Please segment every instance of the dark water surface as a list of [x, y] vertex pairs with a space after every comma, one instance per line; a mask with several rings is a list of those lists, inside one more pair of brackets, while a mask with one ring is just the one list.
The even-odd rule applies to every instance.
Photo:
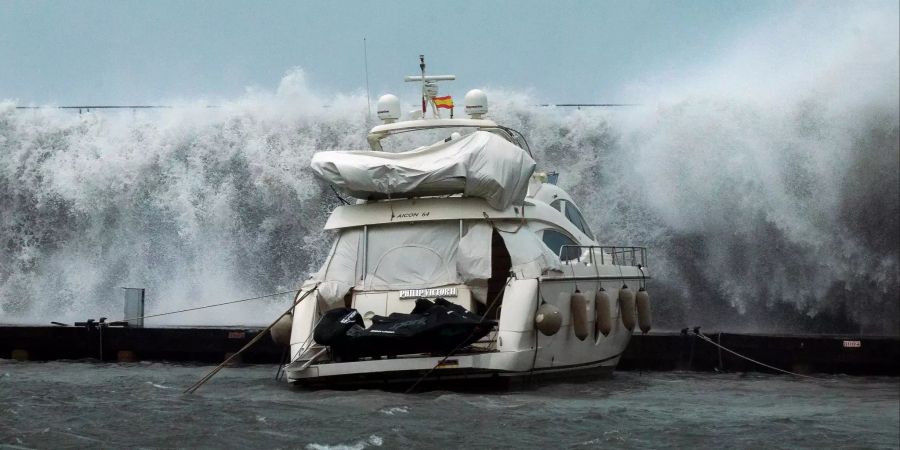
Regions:
[[783, 448], [816, 447], [898, 448], [900, 437], [900, 390], [897, 378], [831, 376], [815, 380], [758, 374], [656, 373], [617, 372], [613, 378], [584, 383], [548, 385], [525, 390], [493, 394], [438, 392], [408, 395], [375, 391], [303, 391], [273, 380], [274, 366], [254, 366], [226, 369], [192, 396], [181, 392], [212, 367], [154, 363], [100, 364], [79, 362], [23, 363], [0, 359], [0, 447], [19, 448], [99, 447], [312, 448], [520, 448], [524, 447], [569, 448], [644, 448], [677, 447]]

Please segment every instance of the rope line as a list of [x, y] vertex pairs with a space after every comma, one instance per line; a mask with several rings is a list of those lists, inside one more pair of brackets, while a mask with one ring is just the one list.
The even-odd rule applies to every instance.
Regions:
[[271, 330], [280, 319], [292, 311], [302, 301], [318, 288], [319, 283], [317, 283], [301, 296], [300, 293], [303, 290], [289, 291], [296, 292], [297, 296], [289, 308], [279, 315], [271, 324], [261, 331], [249, 342], [236, 352], [234, 353], [219, 365], [213, 369], [197, 382], [184, 391], [185, 394], [192, 394], [227, 365], [227, 364], [251, 347]]
[[[539, 332], [535, 328], [534, 349], [533, 358], [532, 362], [532, 366], [529, 372], [528, 382], [531, 383], [533, 379], [533, 376], [536, 365], [537, 354], [539, 349]], [[537, 277], [537, 283], [538, 299], [536, 297], [535, 318], [537, 314], [541, 305], [546, 302], [544, 298], [542, 290], [541, 279]]]
[[168, 312], [123, 319], [117, 322], [124, 322], [141, 319], [156, 317], [191, 311], [227, 305], [272, 297], [285, 294], [298, 292], [296, 290], [290, 290], [288, 291], [278, 292], [257, 297], [241, 299], [237, 300], [214, 304]]
[[[474, 335], [478, 328], [476, 328], [452, 350], [437, 363], [404, 392], [406, 394], [413, 392], [416, 387], [426, 378], [461, 348], [466, 341]], [[478, 324], [482, 324], [494, 306], [503, 294], [510, 281], [509, 279], [503, 286], [488, 306]]]
[[766, 368], [787, 374], [793, 375], [799, 377], [811, 379], [822, 380], [823, 378], [816, 377], [797, 373], [778, 368], [761, 362], [740, 354], [717, 343], [713, 340], [700, 332], [692, 332], [693, 334], [699, 337], [703, 340], [723, 350], [741, 358]]
[[[314, 340], [314, 332], [311, 332], [305, 340], [301, 342], [301, 346], [298, 350], [284, 365], [290, 364], [299, 359], [304, 353], [312, 348], [316, 344]], [[312, 327], [311, 330], [315, 330], [324, 317], [324, 315], [319, 317], [319, 318]]]
[[[456, 352], [460, 349], [465, 342], [475, 334], [476, 329], [473, 329], [472, 333], [462, 341], [453, 349], [429, 370], [425, 373], [405, 391], [405, 395], [411, 393], [418, 385]], [[487, 308], [478, 324], [483, 323], [494, 306], [501, 297], [509, 285], [513, 281], [509, 277], [507, 281], [487, 306]], [[491, 225], [492, 229], [501, 232], [508, 232], [499, 228], [491, 217], [485, 212], [482, 213], [488, 223]], [[523, 203], [522, 216], [521, 221], [512, 233], [517, 232], [525, 223], [525, 212]]]

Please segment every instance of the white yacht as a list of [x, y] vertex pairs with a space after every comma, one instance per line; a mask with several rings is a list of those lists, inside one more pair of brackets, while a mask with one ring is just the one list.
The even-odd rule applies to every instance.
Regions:
[[[284, 368], [288, 381], [299, 385], [329, 387], [368, 385], [402, 387], [415, 384], [460, 382], [473, 387], [488, 382], [502, 383], [548, 376], [597, 375], [613, 371], [637, 324], [646, 332], [650, 326], [649, 297], [643, 287], [648, 277], [644, 247], [600, 245], [594, 236], [576, 202], [556, 184], [558, 174], [537, 170], [524, 135], [489, 119], [486, 95], [474, 89], [465, 96], [465, 118], [452, 118], [452, 98], [438, 96], [437, 82], [455, 79], [452, 75], [427, 76], [421, 59], [421, 75], [405, 79], [422, 84], [422, 107], [401, 120], [400, 101], [388, 94], [378, 101], [378, 117], [385, 122], [371, 129], [368, 136], [371, 151], [317, 152], [311, 165], [319, 177], [357, 200], [333, 210], [324, 228], [336, 233], [334, 244], [320, 271], [304, 284], [302, 292], [316, 291], [295, 307], [290, 334], [290, 360]], [[414, 146], [416, 138], [427, 139], [428, 145]], [[439, 114], [450, 106], [451, 119]]]

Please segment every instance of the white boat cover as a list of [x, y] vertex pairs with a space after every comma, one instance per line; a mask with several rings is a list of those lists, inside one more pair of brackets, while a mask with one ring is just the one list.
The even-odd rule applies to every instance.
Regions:
[[488, 131], [477, 131], [464, 137], [401, 153], [393, 153], [377, 151], [331, 151], [315, 153], [310, 166], [320, 178], [345, 190], [355, 197], [365, 199], [456, 194], [484, 198], [489, 205], [497, 209], [505, 209], [524, 200], [530, 179], [535, 167], [535, 162], [523, 149]]
[[[559, 259], [532, 230], [518, 223], [489, 222], [477, 222], [469, 224], [467, 233], [460, 239], [458, 221], [438, 221], [413, 224], [396, 224], [368, 227], [367, 238], [363, 240], [361, 228], [342, 229], [323, 268], [311, 278], [321, 283], [318, 290], [320, 300], [330, 307], [342, 305], [345, 294], [352, 288], [360, 290], [382, 290], [423, 289], [464, 283], [474, 288], [487, 286], [485, 282], [491, 275], [491, 237], [494, 226], [503, 238], [511, 259], [511, 269], [518, 278], [536, 278], [549, 270], [562, 270]], [[484, 302], [483, 295], [475, 297]]]

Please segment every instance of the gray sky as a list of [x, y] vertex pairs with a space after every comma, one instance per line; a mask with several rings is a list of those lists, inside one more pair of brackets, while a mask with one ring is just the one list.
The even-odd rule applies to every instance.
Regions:
[[275, 2], [213, 1], [0, 1], [0, 99], [15, 99], [21, 104], [143, 104], [202, 98], [212, 100], [238, 97], [250, 85], [272, 90], [287, 69], [302, 66], [316, 92], [360, 92], [364, 89], [363, 38], [367, 38], [372, 96], [397, 89], [403, 75], [417, 73], [417, 55], [425, 52], [430, 73], [456, 73], [460, 90], [478, 86], [530, 90], [539, 100], [550, 102], [628, 102], [621, 89], [633, 81], [713, 60], [748, 28], [797, 6], [790, 1], [732, 1], [712, 0], [678, 1], [419, 1]]

